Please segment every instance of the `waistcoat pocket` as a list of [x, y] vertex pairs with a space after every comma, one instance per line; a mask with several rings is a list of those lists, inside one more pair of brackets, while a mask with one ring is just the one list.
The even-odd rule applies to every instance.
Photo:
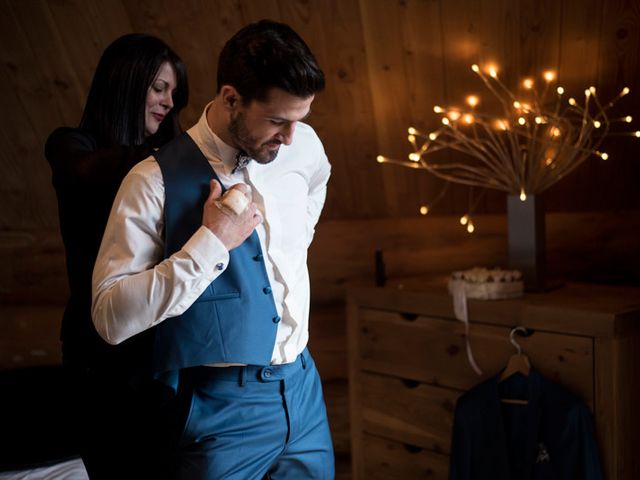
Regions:
[[220, 292], [214, 292], [210, 285], [198, 298], [194, 303], [215, 301], [222, 300], [232, 299], [240, 297], [240, 291]]

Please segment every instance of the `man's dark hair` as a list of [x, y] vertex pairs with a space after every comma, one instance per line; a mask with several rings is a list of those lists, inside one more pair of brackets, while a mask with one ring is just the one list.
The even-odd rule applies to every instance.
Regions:
[[[179, 56], [161, 40], [151, 35], [139, 34], [128, 34], [117, 39], [106, 48], [101, 57], [94, 75], [80, 124], [81, 129], [96, 135], [101, 148], [117, 145], [140, 145], [147, 140], [151, 146], [160, 146], [181, 132], [178, 118], [179, 112], [186, 106], [188, 99], [188, 86], [186, 68]], [[145, 140], [145, 110], [147, 93], [163, 62], [169, 62], [175, 70], [177, 84], [173, 99], [174, 106], [169, 112], [156, 133]]]
[[219, 57], [217, 76], [217, 92], [219, 93], [223, 85], [232, 85], [242, 97], [243, 103], [247, 104], [253, 100], [265, 101], [271, 88], [277, 88], [301, 98], [306, 98], [323, 90], [325, 85], [324, 75], [310, 49], [298, 34], [286, 24], [261, 19], [258, 23], [249, 24], [236, 33], [225, 45]]

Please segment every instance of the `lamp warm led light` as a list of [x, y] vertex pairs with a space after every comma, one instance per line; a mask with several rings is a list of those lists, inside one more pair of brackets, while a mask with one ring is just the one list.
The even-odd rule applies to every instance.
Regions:
[[[598, 150], [613, 121], [631, 123], [634, 119], [629, 115], [614, 119], [609, 118], [607, 111], [621, 98], [631, 91], [625, 86], [612, 101], [605, 103], [598, 100], [596, 86], [591, 86], [584, 90], [583, 105], [573, 97], [563, 100], [564, 89], [561, 85], [555, 88], [556, 95], [548, 95], [550, 83], [557, 79], [556, 71], [548, 70], [542, 73], [545, 82], [542, 94], [536, 91], [533, 79], [527, 78], [522, 81], [522, 98], [518, 98], [498, 79], [498, 68], [494, 65], [480, 66], [475, 64], [470, 67], [480, 78], [491, 93], [499, 100], [502, 110], [498, 116], [477, 112], [480, 96], [470, 95], [465, 98], [470, 109], [434, 106], [434, 112], [441, 115], [441, 126], [428, 134], [422, 133], [412, 127], [408, 128], [409, 140], [414, 149], [407, 160], [395, 160], [379, 155], [376, 161], [426, 170], [445, 181], [476, 187], [496, 189], [519, 196], [524, 201], [528, 195], [541, 193], [574, 170], [593, 154], [606, 161], [609, 155]], [[453, 157], [433, 157], [427, 163], [426, 156], [443, 149], [450, 149], [466, 155]], [[470, 218], [471, 210], [459, 220], [470, 233], [475, 229]], [[433, 205], [432, 201], [429, 207], [423, 205], [419, 210], [424, 216]], [[640, 129], [626, 134], [640, 139]]]
[[472, 114], [467, 113], [463, 115], [463, 119], [464, 123], [471, 125], [474, 121], [474, 118]]

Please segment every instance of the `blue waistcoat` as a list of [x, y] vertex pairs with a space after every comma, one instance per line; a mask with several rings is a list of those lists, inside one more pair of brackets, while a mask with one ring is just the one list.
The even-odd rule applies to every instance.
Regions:
[[[165, 320], [156, 327], [153, 367], [156, 377], [167, 378], [182, 368], [220, 362], [259, 365], [268, 365], [271, 360], [279, 320], [256, 230], [238, 247], [230, 251], [229, 263], [225, 271], [214, 280], [194, 303], [182, 315]], [[213, 178], [219, 180], [208, 161], [190, 137], [185, 133], [154, 154], [163, 175], [165, 191], [164, 217], [165, 223], [165, 259], [178, 251], [202, 224], [203, 206], [210, 192], [209, 182]], [[175, 379], [168, 382], [175, 387]]]

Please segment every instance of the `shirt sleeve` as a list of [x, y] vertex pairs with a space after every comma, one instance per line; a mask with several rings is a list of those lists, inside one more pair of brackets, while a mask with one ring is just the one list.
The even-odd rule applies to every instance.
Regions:
[[125, 178], [115, 199], [93, 272], [93, 293], [92, 316], [97, 331], [109, 344], [117, 344], [170, 318], [180, 315], [186, 311], [213, 280], [223, 272], [229, 260], [229, 253], [220, 240], [206, 227], [201, 226], [180, 250], [164, 260], [163, 220], [164, 188], [159, 167], [153, 158], [149, 158], [134, 168]]
[[309, 190], [307, 208], [307, 219], [308, 245], [311, 244], [315, 231], [315, 227], [317, 224], [325, 202], [328, 182], [331, 172], [331, 166], [324, 151], [320, 143], [318, 155], [318, 167], [311, 177], [309, 185]]

